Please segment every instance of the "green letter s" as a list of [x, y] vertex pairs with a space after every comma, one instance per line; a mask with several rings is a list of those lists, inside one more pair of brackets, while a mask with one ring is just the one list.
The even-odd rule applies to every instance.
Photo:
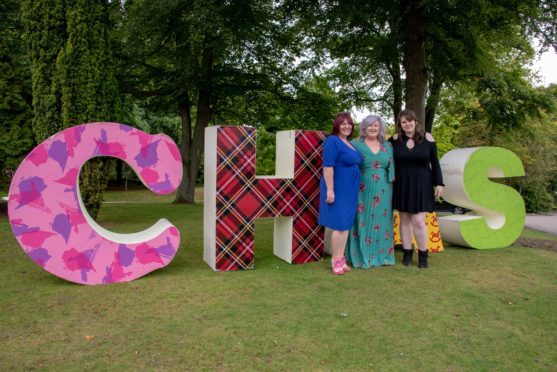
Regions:
[[443, 239], [452, 243], [479, 249], [502, 248], [510, 245], [520, 236], [525, 222], [525, 206], [522, 198], [517, 191], [507, 186], [490, 181], [489, 178], [500, 178], [518, 176], [524, 176], [524, 168], [519, 158], [511, 151], [496, 147], [478, 147], [452, 150], [444, 156], [440, 161], [446, 184], [443, 198], [453, 204], [471, 209], [476, 215], [455, 216], [457, 215], [438, 217]]

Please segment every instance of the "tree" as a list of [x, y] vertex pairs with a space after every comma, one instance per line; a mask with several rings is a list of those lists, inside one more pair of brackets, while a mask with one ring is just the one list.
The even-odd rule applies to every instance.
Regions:
[[[437, 124], [442, 127], [436, 135], [436, 139], [441, 153], [456, 147], [494, 146], [502, 147], [512, 151], [521, 159], [525, 169], [525, 177], [510, 178], [504, 181], [518, 190], [524, 199], [527, 211], [532, 212], [547, 211], [553, 209], [555, 191], [554, 184], [557, 179], [557, 123], [554, 110], [543, 110], [539, 116], [528, 116], [524, 118], [524, 123], [520, 126], [510, 123], [494, 125], [486, 111], [475, 94], [475, 88], [473, 84], [460, 84], [460, 86], [447, 89], [442, 93], [439, 105], [439, 118]], [[550, 88], [541, 90], [555, 102], [557, 97], [554, 90]]]
[[143, 101], [149, 109], [165, 113], [174, 112], [180, 116], [182, 130], [180, 145], [183, 162], [184, 177], [178, 190], [175, 202], [193, 203], [195, 185], [202, 157], [205, 128], [212, 123], [231, 122], [232, 118], [242, 118], [234, 124], [245, 123], [253, 118], [265, 120], [260, 111], [272, 107], [275, 114], [281, 109], [270, 101], [277, 100], [289, 101], [298, 91], [296, 87], [304, 84], [295, 81], [296, 77], [287, 75], [296, 64], [295, 35], [291, 32], [287, 21], [277, 15], [277, 9], [271, 0], [258, 1], [238, 0], [224, 2], [195, 0], [191, 1], [134, 0], [126, 2], [123, 10], [121, 27], [117, 30], [121, 63], [125, 65], [120, 80], [125, 82], [126, 91]]
[[[507, 72], [501, 66], [501, 62], [514, 57], [523, 62], [525, 55], [531, 54], [528, 38], [535, 36], [544, 41], [543, 45], [556, 45], [555, 32], [557, 24], [557, 9], [553, 2], [545, 0], [524, 0], [502, 1], [498, 0], [461, 2], [405, 0], [398, 2], [378, 0], [371, 2], [362, 2], [353, 0], [331, 1], [300, 0], [295, 2], [286, 0], [287, 7], [296, 11], [306, 33], [317, 53], [330, 59], [325, 58], [325, 64], [333, 65], [342, 87], [351, 93], [356, 105], [366, 104], [385, 113], [384, 107], [388, 107], [396, 114], [400, 109], [403, 95], [405, 99], [405, 106], [414, 110], [428, 131], [432, 129], [441, 90], [449, 85], [463, 81], [476, 80], [480, 81], [494, 74], [503, 75]], [[491, 88], [487, 84], [477, 84], [477, 95]], [[528, 104], [530, 108], [537, 105], [537, 97], [529, 96], [536, 99]], [[537, 106], [538, 115], [544, 107]]]
[[87, 122], [102, 121], [115, 121], [119, 114], [118, 87], [112, 66], [112, 52], [109, 37], [109, 27], [106, 0], [74, 0], [66, 10], [67, 30], [68, 37], [63, 48], [58, 55], [56, 63], [57, 70], [55, 83], [59, 85], [59, 89], [61, 93], [61, 114], [63, 128]]
[[372, 108], [384, 115], [395, 117], [402, 108], [404, 92], [403, 88], [402, 55], [402, 36], [399, 4], [388, 1], [354, 1], [348, 0], [340, 2], [307, 0], [293, 1], [286, 0], [283, 6], [292, 19], [299, 34], [303, 36], [303, 47], [309, 60], [306, 65], [328, 79], [334, 87], [344, 107]]
[[[71, 2], [56, 0], [40, 0], [24, 2], [24, 15], [29, 54], [32, 61], [33, 81], [33, 100], [35, 111], [33, 127], [38, 142], [65, 128], [78, 124], [96, 121], [116, 121], [118, 117], [118, 87], [114, 76], [111, 49], [108, 31], [108, 3], [103, 0], [75, 0]], [[104, 162], [93, 159], [84, 166], [81, 173], [81, 183], [80, 187], [85, 205], [92, 216], [96, 217], [102, 201], [102, 195], [106, 182]]]
[[55, 80], [56, 76], [56, 61], [60, 52], [64, 46], [67, 38], [65, 12], [65, 0], [40, 0], [36, 1], [26, 0], [23, 4], [23, 16], [25, 27], [25, 36], [29, 58], [31, 62], [34, 118], [33, 123], [33, 131], [38, 144], [63, 128], [61, 120], [61, 93], [56, 90]]
[[403, 64], [406, 75], [405, 80], [405, 99], [406, 107], [412, 109], [421, 123], [425, 123], [425, 105], [427, 92], [428, 74], [427, 60], [428, 52], [426, 48], [426, 30], [425, 17], [426, 7], [421, 0], [401, 0], [400, 4], [401, 8], [403, 43]]
[[[475, 96], [489, 95], [493, 96], [498, 95], [507, 102], [519, 99], [520, 103], [515, 111], [510, 112], [503, 106], [491, 106], [492, 117], [497, 119], [491, 121], [491, 125], [497, 125], [503, 117], [512, 125], [520, 125], [528, 115], [538, 116], [548, 108], [547, 101], [540, 92], [534, 92], [531, 84], [528, 80], [528, 71], [520, 68], [533, 58], [534, 52], [530, 44], [529, 38], [535, 37], [542, 41], [542, 45], [551, 45], [556, 43], [554, 30], [557, 25], [557, 9], [552, 1], [540, 0], [520, 0], [508, 1], [490, 0], [492, 1], [446, 2], [440, 1], [427, 6], [424, 18], [427, 32], [428, 64], [428, 92], [425, 121], [426, 129], [432, 128], [441, 89], [455, 83], [468, 82], [475, 84]], [[499, 84], [492, 85], [491, 80], [498, 80]], [[500, 89], [505, 84], [507, 89]], [[511, 83], [520, 81], [519, 85]]]
[[0, 4], [0, 13], [4, 15], [0, 20], [0, 32], [3, 36], [0, 40], [0, 123], [2, 127], [0, 134], [0, 168], [2, 172], [0, 179], [5, 175], [10, 176], [11, 172], [15, 170], [23, 158], [35, 145], [34, 136], [32, 132], [32, 123], [33, 113], [32, 108], [31, 75], [23, 37], [23, 25], [21, 21], [20, 0], [6, 0]]

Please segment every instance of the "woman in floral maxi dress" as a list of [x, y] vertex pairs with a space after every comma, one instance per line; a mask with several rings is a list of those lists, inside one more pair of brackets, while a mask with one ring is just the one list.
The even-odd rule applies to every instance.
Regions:
[[384, 265], [395, 265], [395, 260], [393, 238], [393, 228], [392, 195], [394, 176], [394, 170], [393, 151], [391, 143], [385, 140], [385, 128], [382, 120], [379, 116], [371, 115], [364, 119], [361, 125], [360, 138], [351, 141], [352, 145], [363, 155], [363, 161], [360, 165], [361, 175], [360, 191], [358, 197], [358, 208], [353, 228], [350, 230], [346, 253], [346, 258], [355, 268], [367, 268]]

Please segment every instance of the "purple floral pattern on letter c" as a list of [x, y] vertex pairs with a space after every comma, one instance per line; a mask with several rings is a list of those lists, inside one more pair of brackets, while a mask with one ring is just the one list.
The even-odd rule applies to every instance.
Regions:
[[18, 168], [10, 185], [8, 209], [10, 223], [17, 240], [27, 254], [39, 265], [52, 274], [72, 282], [89, 285], [131, 281], [167, 265], [174, 257], [179, 246], [180, 233], [167, 219], [162, 219], [146, 230], [131, 234], [116, 234], [102, 228], [88, 214], [81, 201], [78, 182], [80, 169], [89, 159], [99, 156], [109, 156], [118, 158], [129, 164], [149, 189], [158, 194], [167, 194], [176, 190], [182, 178], [182, 162], [179, 150], [171, 138], [165, 135], [151, 135], [131, 127], [116, 123], [91, 123], [66, 129], [41, 143], [25, 158]]

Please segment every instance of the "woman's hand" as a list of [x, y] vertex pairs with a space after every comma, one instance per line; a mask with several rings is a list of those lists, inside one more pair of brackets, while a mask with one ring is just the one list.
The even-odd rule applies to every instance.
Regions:
[[335, 200], [335, 195], [333, 190], [327, 190], [326, 200], [325, 200], [327, 204], [332, 204]]
[[444, 189], [444, 187], [440, 185], [437, 185], [435, 188], [435, 199], [439, 199], [441, 196]]

